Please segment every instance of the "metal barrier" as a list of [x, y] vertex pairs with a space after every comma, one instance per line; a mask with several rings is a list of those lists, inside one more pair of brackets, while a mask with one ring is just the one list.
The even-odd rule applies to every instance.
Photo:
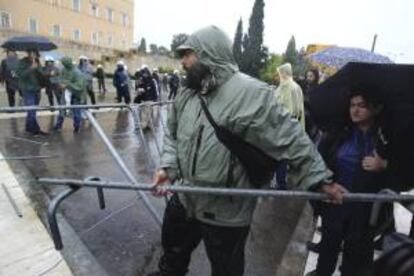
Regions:
[[[125, 104], [109, 104], [87, 105], [54, 106], [33, 106], [11, 107], [6, 107], [0, 108], [0, 113], [9, 113], [35, 111], [49, 111], [77, 109], [87, 109], [85, 113], [89, 121], [95, 129], [107, 148], [122, 172], [130, 182], [130, 185], [139, 184], [120, 156], [92, 114], [89, 109], [112, 108], [125, 108], [131, 112], [134, 124], [134, 130], [140, 134], [146, 154], [152, 165], [156, 165], [151, 162], [152, 160], [148, 144], [142, 129], [140, 126], [140, 121], [139, 108], [145, 106], [160, 106], [173, 103], [170, 101], [166, 102], [150, 102], [139, 104], [133, 104], [129, 105]], [[155, 208], [151, 203], [146, 194], [141, 191], [137, 190], [139, 197], [142, 198], [144, 205], [149, 211], [154, 218], [158, 225], [162, 225], [162, 220], [161, 215], [157, 212]], [[158, 143], [155, 138], [158, 154], [160, 154], [160, 149]], [[98, 190], [98, 195], [103, 198], [103, 194], [102, 190]], [[68, 191], [69, 194], [61, 199], [62, 200], [71, 194]], [[152, 115], [151, 117], [151, 123], [153, 128]], [[104, 205], [104, 201], [100, 202], [105, 206]], [[59, 202], [55, 205], [59, 206]]]
[[[59, 194], [50, 202], [48, 210], [48, 219], [52, 236], [56, 249], [59, 250], [63, 248], [61, 237], [56, 218], [57, 209], [62, 201], [83, 187], [96, 188], [100, 207], [101, 209], [105, 209], [104, 189], [135, 190], [142, 199], [146, 207], [160, 226], [162, 221], [160, 216], [144, 192], [154, 191], [154, 185], [138, 183], [137, 181], [107, 137], [97, 121], [89, 110], [84, 112], [101, 139], [104, 142], [115, 161], [129, 182], [118, 182], [102, 181], [98, 178], [94, 177], [83, 180], [71, 179], [39, 178], [38, 182], [42, 184], [53, 185], [63, 185], [71, 187]], [[328, 195], [319, 193], [294, 191], [261, 190], [255, 189], [242, 189], [220, 188], [177, 186], [167, 186], [169, 185], [158, 188], [170, 192], [225, 196], [260, 197], [264, 197], [287, 198], [299, 200], [325, 200], [329, 199]], [[24, 112], [31, 111], [59, 110], [76, 109], [125, 108], [131, 112], [134, 124], [134, 129], [141, 137], [145, 151], [151, 163], [152, 159], [147, 141], [141, 127], [140, 108], [144, 106], [161, 106], [171, 104], [172, 101], [164, 102], [146, 103], [137, 105], [115, 104], [85, 105], [59, 106], [49, 107], [32, 106], [9, 108], [0, 108], [0, 113]], [[344, 194], [344, 201], [349, 202], [375, 202], [371, 219], [371, 221], [375, 221], [378, 217], [378, 211], [382, 203], [387, 202], [400, 202], [405, 206], [414, 204], [414, 195], [401, 195], [394, 192], [384, 192], [377, 194], [366, 194], [352, 193]], [[154, 134], [155, 143], [158, 154], [161, 155], [160, 146]], [[152, 130], [155, 128], [151, 112], [150, 122]], [[168, 131], [162, 121], [163, 132]]]
[[[216, 188], [204, 187], [174, 186], [167, 185], [157, 188], [170, 192], [196, 194], [208, 195], [225, 196], [258, 197], [263, 197], [286, 198], [300, 200], [325, 200], [330, 199], [328, 195], [314, 192], [292, 191], [280, 191], [272, 189], [267, 190], [257, 189]], [[55, 201], [60, 202], [75, 191], [72, 189], [89, 188], [106, 189], [133, 190], [143, 192], [147, 192], [154, 191], [154, 186], [149, 184], [142, 184], [134, 182], [134, 186], [129, 183], [121, 182], [70, 179], [48, 178], [39, 178], [37, 183], [48, 185], [59, 185], [70, 186], [72, 190], [66, 190], [59, 195], [52, 201], [53, 209], [57, 208]], [[381, 203], [388, 202], [398, 202], [405, 204], [414, 202], [414, 195], [401, 195], [395, 193], [381, 192], [377, 194], [349, 193], [344, 194], [344, 202], [375, 202], [373, 206], [380, 206]], [[52, 234], [56, 249], [59, 250], [63, 247], [57, 226], [51, 224], [51, 228], [57, 229]], [[372, 220], [374, 219], [377, 214], [374, 210]], [[53, 223], [56, 223], [54, 219]]]
[[[273, 189], [251, 189], [229, 188], [196, 187], [172, 185], [166, 185], [157, 188], [167, 191], [172, 192], [198, 194], [203, 194], [223, 196], [265, 197], [288, 198], [300, 200], [328, 200], [329, 196], [323, 193], [299, 191], [281, 191]], [[41, 184], [56, 185], [74, 185], [80, 187], [87, 187], [92, 188], [101, 187], [105, 189], [133, 190], [150, 191], [154, 191], [154, 186], [150, 184], [136, 183], [138, 184], [132, 186], [131, 184], [123, 182], [103, 181], [87, 181], [75, 179], [45, 178], [40, 178], [36, 181]], [[345, 202], [414, 202], [414, 195], [408, 194], [381, 194], [359, 193], [346, 193], [342, 196]]]
[[[120, 156], [109, 140], [96, 120], [90, 111], [85, 112], [90, 122], [98, 133], [100, 137], [104, 143], [107, 147], [120, 169], [126, 177], [133, 185], [139, 184]], [[161, 216], [157, 213], [156, 209], [152, 205], [147, 196], [139, 190], [139, 195], [142, 199], [146, 208], [147, 208], [160, 226], [162, 224], [162, 220]]]

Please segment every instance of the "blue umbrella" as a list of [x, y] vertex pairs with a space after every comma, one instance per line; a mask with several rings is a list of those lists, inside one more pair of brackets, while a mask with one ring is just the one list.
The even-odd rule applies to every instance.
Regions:
[[57, 45], [52, 42], [48, 39], [44, 37], [38, 36], [19, 36], [17, 37], [13, 37], [2, 44], [1, 47], [7, 49], [7, 50], [18, 51], [26, 51], [30, 50], [41, 51], [49, 51], [57, 48]]
[[388, 57], [378, 54], [374, 53], [370, 51], [358, 48], [342, 47], [333, 46], [320, 51], [313, 54], [309, 55], [310, 60], [320, 64], [339, 69], [346, 65], [347, 63], [352, 62], [379, 63], [393, 63]]

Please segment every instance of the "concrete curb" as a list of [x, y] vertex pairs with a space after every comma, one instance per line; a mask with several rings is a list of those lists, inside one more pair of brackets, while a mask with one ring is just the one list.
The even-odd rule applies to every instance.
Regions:
[[[58, 211], [58, 221], [64, 245], [65, 246], [61, 253], [73, 274], [77, 276], [104, 276], [108, 275], [79, 237], [61, 213]], [[48, 231], [49, 231], [46, 214], [47, 205], [50, 200], [50, 198], [43, 189], [42, 187], [35, 187], [34, 184], [35, 178], [29, 170], [24, 165], [22, 161], [12, 161], [9, 165], [24, 192], [31, 202], [33, 208]]]

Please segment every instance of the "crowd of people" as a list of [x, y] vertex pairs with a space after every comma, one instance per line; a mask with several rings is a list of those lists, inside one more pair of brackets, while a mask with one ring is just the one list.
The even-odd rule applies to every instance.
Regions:
[[[94, 105], [98, 102], [94, 89], [94, 78], [96, 78], [100, 98], [104, 99], [108, 91], [105, 81], [108, 77], [102, 65], [98, 64], [96, 70], [87, 56], [81, 55], [77, 62], [67, 57], [57, 60], [50, 56], [45, 56], [43, 66], [38, 51], [27, 51], [27, 56], [21, 59], [18, 58], [16, 52], [6, 49], [6, 58], [2, 60], [0, 70], [0, 80], [5, 86], [9, 106], [13, 107], [17, 105], [34, 106], [39, 106], [43, 90], [46, 95], [50, 106], [61, 105], [82, 105], [87, 103], [89, 98], [90, 104]], [[116, 93], [115, 102], [128, 104], [132, 102], [137, 103], [161, 100], [163, 94], [167, 94], [165, 99], [174, 100], [181, 82], [179, 71], [175, 70], [169, 74], [160, 74], [156, 67], [152, 71], [145, 65], [138, 69], [133, 76], [128, 73], [128, 69], [124, 61], [120, 60], [113, 74], [112, 81]], [[85, 117], [80, 110], [74, 109], [70, 112], [60, 110], [54, 130], [60, 131], [65, 116], [73, 114], [74, 132], [79, 132], [81, 123]], [[47, 133], [41, 130], [36, 117], [36, 111], [30, 111], [27, 115], [25, 131], [34, 135], [46, 135]]]

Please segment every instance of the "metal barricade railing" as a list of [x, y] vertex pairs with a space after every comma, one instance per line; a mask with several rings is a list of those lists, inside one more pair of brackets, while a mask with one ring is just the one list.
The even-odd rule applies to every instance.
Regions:
[[[63, 247], [56, 218], [56, 212], [60, 203], [81, 188], [85, 187], [97, 189], [100, 208], [105, 208], [104, 189], [135, 190], [143, 200], [145, 206], [150, 212], [159, 225], [161, 224], [161, 218], [154, 207], [149, 200], [145, 193], [155, 189], [152, 185], [139, 183], [128, 168], [90, 111], [84, 111], [92, 125], [98, 133], [100, 138], [104, 142], [115, 161], [129, 182], [118, 182], [102, 181], [98, 178], [91, 178], [83, 180], [71, 179], [42, 178], [38, 179], [39, 183], [47, 185], [65, 185], [70, 187], [70, 189], [65, 190], [54, 198], [49, 204], [48, 213], [49, 222], [56, 249], [61, 250]], [[329, 200], [328, 195], [324, 194], [311, 192], [289, 191], [246, 189], [218, 188], [176, 186], [164, 186], [160, 189], [170, 192], [200, 194], [223, 196], [262, 197], [288, 198], [299, 200]], [[83, 109], [116, 108], [125, 108], [131, 112], [134, 124], [134, 130], [139, 133], [141, 139], [148, 158], [152, 162], [150, 150], [143, 131], [141, 127], [140, 110], [143, 106], [161, 106], [171, 104], [172, 101], [164, 102], [146, 103], [137, 105], [115, 104], [83, 105], [61, 106], [48, 107], [32, 106], [9, 108], [0, 108], [0, 113], [54, 110], [62, 110], [78, 108]], [[374, 204], [371, 221], [375, 221], [378, 217], [379, 209], [384, 202], [399, 202], [405, 206], [414, 204], [414, 195], [406, 194], [398, 194], [394, 192], [382, 192], [377, 194], [370, 194], [350, 193], [344, 194], [344, 201], [355, 202], [375, 202]], [[154, 137], [157, 151], [159, 155], [161, 154], [156, 135]], [[153, 118], [151, 113], [150, 121], [151, 129], [155, 129]], [[164, 122], [161, 122], [163, 131], [167, 131]]]
[[[298, 200], [325, 200], [330, 199], [328, 195], [314, 192], [294, 191], [280, 191], [272, 189], [248, 189], [226, 188], [194, 187], [165, 185], [159, 188], [167, 192], [198, 194], [204, 195], [227, 196], [256, 197], [263, 197], [286, 198]], [[48, 178], [39, 178], [38, 183], [46, 185], [60, 185], [69, 186], [74, 193], [73, 189], [86, 188], [114, 189], [123, 190], [133, 190], [143, 192], [149, 192], [154, 190], [154, 186], [149, 184], [135, 183], [132, 186], [130, 183], [120, 182], [70, 179]], [[378, 202], [382, 203], [389, 202], [398, 202], [405, 204], [414, 202], [414, 195], [407, 194], [381, 193], [375, 194], [353, 193], [346, 193], [344, 196], [344, 202]], [[52, 233], [56, 249], [60, 250], [63, 246], [61, 242], [60, 234]], [[66, 190], [56, 197], [59, 202], [71, 194], [70, 190]], [[57, 207], [57, 205], [52, 205], [52, 209]], [[54, 199], [52, 203], [56, 201]], [[51, 213], [57, 213], [55, 211]]]
[[[150, 102], [139, 104], [102, 104], [90, 105], [50, 106], [33, 106], [11, 107], [6, 107], [0, 108], [0, 113], [19, 113], [31, 111], [52, 111], [78, 109], [87, 109], [85, 113], [88, 119], [108, 149], [115, 162], [116, 162], [119, 168], [131, 184], [129, 185], [134, 185], [138, 183], [136, 179], [110, 141], [97, 121], [89, 110], [91, 109], [112, 108], [118, 108], [122, 109], [124, 108], [130, 111], [134, 125], [134, 131], [138, 132], [142, 141], [146, 154], [150, 163], [154, 167], [155, 165], [152, 161], [151, 155], [148, 144], [142, 129], [140, 126], [141, 124], [139, 108], [147, 106], [150, 107], [155, 106], [159, 106], [171, 104], [174, 101], [167, 101], [165, 102]], [[151, 203], [146, 194], [139, 190], [137, 190], [138, 195], [142, 198], [144, 205], [149, 211], [159, 226], [162, 222], [161, 215], [157, 212], [155, 208]], [[56, 208], [62, 200], [74, 193], [75, 191], [70, 190], [71, 192], [67, 191], [68, 194], [66, 195], [56, 203]], [[154, 134], [154, 137], [158, 153], [160, 156], [160, 147]], [[152, 127], [154, 130], [154, 126], [151, 115], [151, 121]]]

